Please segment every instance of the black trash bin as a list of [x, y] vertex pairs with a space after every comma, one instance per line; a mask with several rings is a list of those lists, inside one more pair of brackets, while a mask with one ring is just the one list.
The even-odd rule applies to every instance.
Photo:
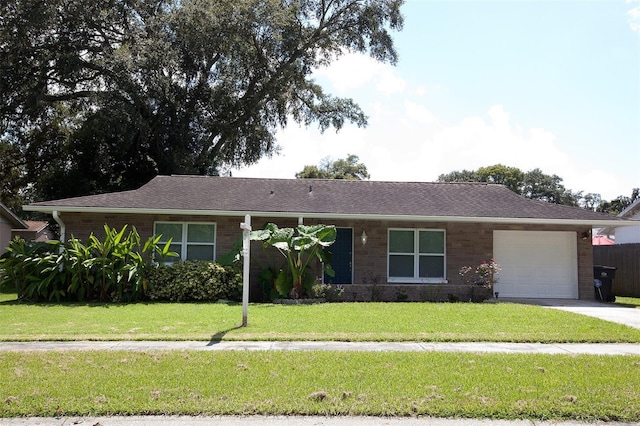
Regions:
[[615, 302], [615, 296], [612, 291], [612, 280], [615, 279], [616, 267], [599, 265], [594, 265], [594, 278], [595, 296], [596, 300], [608, 302]]

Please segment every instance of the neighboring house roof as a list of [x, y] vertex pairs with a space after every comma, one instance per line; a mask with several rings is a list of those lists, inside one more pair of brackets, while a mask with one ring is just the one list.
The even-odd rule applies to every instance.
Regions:
[[11, 224], [13, 228], [23, 229], [27, 229], [29, 227], [6, 206], [0, 202], [0, 215], [4, 218]]
[[617, 217], [626, 218], [632, 218], [640, 214], [640, 197], [620, 212]]
[[28, 227], [28, 231], [31, 232], [39, 233], [43, 231], [44, 229], [48, 227], [48, 222], [44, 221], [32, 221], [26, 220], [25, 223]]
[[30, 241], [43, 242], [53, 238], [53, 232], [49, 228], [48, 222], [42, 221], [31, 221], [27, 220], [24, 221], [28, 228], [26, 229], [12, 229], [12, 237], [19, 237], [25, 240]]
[[[620, 212], [616, 217], [627, 219], [636, 219], [640, 218], [640, 197]], [[603, 235], [609, 236], [615, 234], [615, 227], [620, 225], [618, 224], [614, 224], [603, 228], [598, 231], [598, 234]], [[636, 222], [636, 226], [640, 226], [640, 222]]]
[[527, 199], [518, 195], [501, 185], [477, 183], [392, 182], [312, 179], [271, 179], [187, 176], [158, 176], [137, 190], [40, 202], [25, 206], [25, 210], [48, 212], [163, 213], [201, 215], [228, 215], [251, 214], [255, 216], [389, 219], [425, 221], [469, 221], [515, 223], [557, 223], [604, 226], [618, 224], [626, 224], [627, 220], [583, 209]]

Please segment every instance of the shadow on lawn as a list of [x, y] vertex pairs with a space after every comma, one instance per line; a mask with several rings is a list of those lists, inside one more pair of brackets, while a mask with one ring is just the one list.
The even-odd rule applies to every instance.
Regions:
[[625, 303], [620, 303], [617, 302], [611, 306], [617, 307], [621, 307], [630, 308], [640, 309], [640, 305]]
[[242, 325], [239, 325], [235, 326], [219, 332], [211, 336], [211, 338], [207, 346], [212, 346], [221, 342], [223, 338], [228, 332], [242, 328]]

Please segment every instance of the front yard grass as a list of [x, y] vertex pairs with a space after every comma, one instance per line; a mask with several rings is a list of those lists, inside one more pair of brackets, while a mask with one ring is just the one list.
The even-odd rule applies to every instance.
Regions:
[[[0, 418], [29, 416], [188, 415], [345, 415], [557, 419], [640, 422], [640, 356], [609, 356], [412, 352], [266, 351], [158, 351], [138, 352], [118, 351], [0, 352]], [[31, 304], [15, 302], [15, 296], [0, 294], [0, 340], [306, 340], [588, 342], [640, 342], [640, 330], [572, 313], [528, 305], [506, 304], [394, 303], [348, 303], [292, 306], [257, 304], [249, 306], [249, 327], [239, 329], [242, 307], [237, 304]]]
[[616, 298], [616, 302], [614, 303], [619, 304], [624, 306], [631, 307], [640, 308], [640, 298], [630, 297], [625, 297], [617, 296]]
[[0, 352], [0, 417], [39, 416], [87, 416], [161, 414], [248, 415], [252, 414], [307, 415], [437, 416], [442, 417], [558, 419], [640, 421], [640, 357], [624, 356], [584, 356], [519, 354], [308, 352], [250, 352], [246, 351], [214, 352], [151, 351], [147, 352]]
[[312, 340], [323, 341], [472, 341], [519, 342], [640, 342], [640, 330], [601, 320], [567, 312], [535, 306], [504, 303], [492, 304], [448, 303], [348, 303], [301, 305], [252, 304], [249, 308], [249, 327], [238, 328], [242, 315], [242, 307], [238, 304], [183, 304], [175, 303], [101, 304], [28, 304], [7, 300], [0, 303], [0, 341], [71, 340]]

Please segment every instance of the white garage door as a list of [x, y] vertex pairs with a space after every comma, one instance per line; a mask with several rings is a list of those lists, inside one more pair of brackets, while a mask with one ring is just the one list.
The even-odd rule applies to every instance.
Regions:
[[500, 292], [499, 297], [552, 298], [559, 298], [578, 299], [577, 242], [576, 232], [537, 231], [494, 231], [494, 259], [502, 268], [495, 286], [494, 291]]

